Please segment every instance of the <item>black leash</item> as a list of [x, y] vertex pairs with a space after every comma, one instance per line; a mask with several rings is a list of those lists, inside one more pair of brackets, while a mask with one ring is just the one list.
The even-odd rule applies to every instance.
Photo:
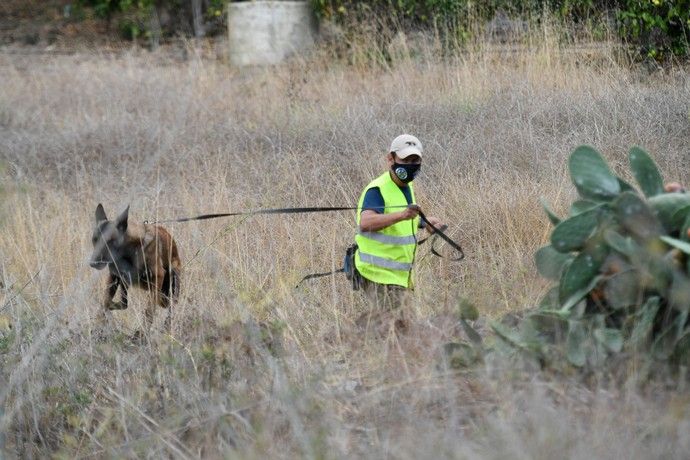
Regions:
[[[356, 210], [360, 207], [294, 207], [292, 208], [278, 208], [262, 209], [244, 212], [218, 213], [198, 215], [196, 216], [154, 221], [145, 220], [143, 224], [176, 223], [212, 219], [224, 217], [243, 216], [275, 214], [288, 214], [311, 213], [343, 211]], [[439, 237], [452, 247], [459, 255], [454, 258], [448, 258], [452, 261], [460, 261], [464, 259], [465, 255], [460, 245], [454, 241], [444, 233], [448, 226], [444, 225], [439, 228], [430, 223], [425, 215], [417, 205], [401, 205], [399, 206], [385, 206], [385, 208], [406, 208], [410, 206], [417, 206], [419, 215], [423, 222], [434, 230], [431, 235], [417, 242], [417, 245], [422, 245], [428, 240], [432, 240], [431, 249], [431, 253], [438, 257], [445, 258], [435, 249], [435, 242]], [[298, 283], [298, 287], [305, 280], [322, 277], [344, 272], [344, 267], [334, 271], [312, 274], [306, 276]]]
[[448, 258], [452, 261], [460, 261], [464, 259], [465, 255], [460, 245], [454, 241], [444, 233], [448, 226], [444, 225], [439, 228], [430, 223], [420, 208], [419, 213], [420, 218], [429, 226], [434, 230], [432, 235], [418, 242], [418, 245], [420, 245], [430, 238], [432, 239], [431, 253], [439, 257], [443, 258], [444, 256], [437, 252], [434, 246], [436, 236], [442, 239], [459, 253], [458, 257], [454, 258]]
[[310, 274], [305, 276], [299, 281], [295, 287], [299, 287], [301, 283], [307, 280], [317, 278], [333, 275], [339, 273], [344, 273], [346, 268], [342, 267], [341, 268], [333, 271], [318, 273]]
[[[445, 234], [444, 231], [449, 227], [446, 225], [442, 225], [441, 227], [437, 228], [432, 225], [424, 218], [423, 218], [426, 223], [436, 230], [435, 232], [429, 236], [418, 241], [416, 245], [420, 246], [431, 239], [432, 243], [431, 248], [431, 253], [438, 257], [444, 258], [435, 248], [436, 237], [440, 237]], [[296, 287], [298, 287], [306, 280], [328, 276], [340, 273], [345, 273], [346, 271], [345, 267], [342, 267], [336, 270], [325, 272], [310, 274], [305, 276], [297, 283]], [[461, 261], [464, 257], [464, 253], [461, 247], [456, 243], [450, 239], [450, 245], [460, 253], [459, 257], [451, 259], [453, 261]], [[421, 211], [420, 216], [421, 218]]]
[[[417, 245], [420, 246], [431, 239], [431, 253], [436, 256], [442, 258], [446, 258], [437, 251], [435, 247], [437, 237], [440, 237], [450, 244], [459, 254], [459, 256], [455, 258], [450, 258], [451, 261], [459, 261], [463, 259], [465, 255], [460, 245], [455, 242], [447, 236], [444, 232], [448, 227], [447, 225], [442, 225], [439, 229], [431, 224], [423, 217], [424, 221], [434, 229], [434, 233], [417, 242]], [[304, 276], [297, 284], [296, 287], [299, 287], [306, 280], [328, 276], [340, 273], [345, 273], [346, 271], [345, 267], [342, 267], [336, 270], [327, 272], [316, 273]], [[420, 218], [421, 216], [421, 210], [420, 212]]]
[[[297, 207], [293, 208], [281, 208], [261, 209], [252, 211], [225, 213], [205, 214], [192, 217], [186, 217], [173, 219], [154, 221], [144, 221], [144, 224], [173, 223], [212, 219], [223, 217], [275, 214], [289, 214], [308, 213], [329, 212], [351, 210], [355, 210], [359, 207]], [[387, 208], [402, 207], [407, 206], [387, 206]]]
[[[292, 208], [273, 208], [242, 212], [222, 213], [205, 214], [196, 216], [154, 221], [145, 220], [143, 224], [176, 223], [212, 219], [224, 217], [276, 214], [290, 214], [307, 213], [330, 212], [352, 210], [356, 210], [360, 207], [294, 207]], [[439, 228], [431, 224], [425, 215], [417, 205], [400, 205], [398, 206], [385, 206], [385, 208], [405, 208], [411, 206], [417, 206], [420, 218], [424, 221], [426, 225], [430, 226], [434, 231], [431, 237], [436, 236], [442, 239], [458, 252], [459, 256], [449, 260], [456, 261], [464, 260], [464, 253], [460, 245], [447, 236], [444, 232], [448, 227], [445, 225]], [[439, 257], [443, 257], [435, 248], [432, 243], [431, 253]], [[430, 236], [418, 242], [421, 246]]]

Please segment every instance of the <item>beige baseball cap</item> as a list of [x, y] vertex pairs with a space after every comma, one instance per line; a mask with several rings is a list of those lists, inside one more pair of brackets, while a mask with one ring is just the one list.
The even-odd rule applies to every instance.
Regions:
[[405, 158], [411, 155], [417, 155], [421, 157], [423, 149], [422, 145], [418, 138], [412, 135], [406, 134], [402, 134], [394, 139], [390, 148], [390, 152], [395, 153], [400, 159]]

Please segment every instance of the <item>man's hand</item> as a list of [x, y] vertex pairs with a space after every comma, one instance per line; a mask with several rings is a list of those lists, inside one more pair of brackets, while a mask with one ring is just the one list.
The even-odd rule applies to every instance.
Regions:
[[405, 210], [401, 211], [400, 210], [401, 221], [404, 220], [408, 220], [416, 218], [419, 214], [420, 209], [419, 206], [415, 205], [409, 205]]
[[430, 233], [434, 233], [435, 230], [431, 227], [433, 226], [437, 228], [440, 228], [445, 224], [439, 219], [435, 217], [427, 217], [427, 220], [431, 225], [426, 224], [428, 225], [425, 226], [426, 230]]

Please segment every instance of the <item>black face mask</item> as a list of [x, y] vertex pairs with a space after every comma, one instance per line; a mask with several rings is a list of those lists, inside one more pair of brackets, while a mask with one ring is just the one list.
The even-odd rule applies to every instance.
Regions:
[[392, 171], [401, 182], [406, 183], [412, 182], [419, 172], [422, 164], [404, 164], [394, 163], [392, 166]]

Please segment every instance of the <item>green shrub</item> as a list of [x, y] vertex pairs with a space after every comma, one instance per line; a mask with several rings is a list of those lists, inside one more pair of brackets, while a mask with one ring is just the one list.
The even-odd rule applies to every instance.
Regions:
[[126, 13], [134, 11], [142, 13], [150, 11], [154, 4], [153, 0], [78, 0], [78, 4], [83, 7], [91, 7], [97, 16], [103, 18], [109, 18], [114, 14], [122, 12]]
[[150, 18], [155, 7], [154, 0], [78, 0], [78, 8], [91, 8], [96, 17], [106, 19], [109, 21], [116, 17], [117, 29], [122, 37], [129, 40], [135, 40], [141, 36], [145, 36], [149, 34], [150, 30]]
[[[383, 33], [381, 39], [385, 41], [391, 38], [385, 32], [395, 31], [400, 27], [432, 30], [456, 38], [452, 43], [461, 43], [471, 36], [471, 29], [488, 21], [500, 10], [511, 17], [538, 18], [546, 11], [568, 22], [585, 24], [592, 29], [614, 18], [619, 36], [639, 49], [642, 55], [660, 60], [673, 56], [689, 56], [688, 33], [690, 26], [690, 0], [491, 0], [484, 2], [462, 0], [310, 0], [315, 13], [319, 18], [342, 24], [356, 34], [364, 26], [373, 26]], [[151, 35], [152, 13], [165, 11], [170, 20], [161, 26], [160, 33], [168, 36], [181, 33], [192, 34], [192, 12], [189, 2], [176, 0], [77, 0], [77, 7], [92, 9], [97, 17], [110, 19], [115, 18], [122, 35], [130, 39]], [[225, 16], [223, 12], [227, 0], [202, 1], [205, 29], [211, 34], [224, 32]]]
[[[189, 35], [193, 34], [193, 17], [191, 3], [187, 0], [77, 0], [77, 6], [81, 9], [87, 8], [91, 9], [96, 17], [114, 21], [121, 36], [127, 39], [134, 40], [143, 37], [151, 37], [155, 34], [166, 36], [172, 36], [180, 34]], [[225, 16], [224, 11], [227, 0], [209, 0], [201, 2], [204, 28], [207, 33], [212, 35], [224, 32]], [[166, 21], [162, 23], [157, 22], [160, 17], [165, 17]]]
[[634, 0], [622, 0], [618, 14], [621, 37], [638, 46], [643, 55], [656, 59], [666, 59], [669, 55], [682, 56], [688, 56], [690, 52], [689, 42], [690, 36], [690, 0], [650, 0], [646, 1]]
[[394, 27], [402, 25], [421, 29], [442, 26], [449, 28], [451, 33], [461, 36], [456, 29], [461, 27], [466, 32], [468, 22], [475, 21], [481, 24], [489, 20], [499, 11], [515, 17], [539, 17], [547, 11], [568, 22], [586, 24], [593, 29], [614, 19], [619, 36], [639, 49], [643, 55], [660, 60], [671, 55], [684, 56], [689, 55], [688, 32], [690, 28], [690, 0], [522, 0], [518, 1], [494, 0], [483, 2], [474, 2], [470, 0], [374, 0], [364, 1], [348, 0], [311, 0], [318, 17], [336, 22], [357, 24], [375, 17], [377, 23]]
[[630, 150], [629, 163], [640, 192], [611, 171], [601, 155], [591, 147], [581, 145], [571, 154], [569, 162], [570, 175], [580, 197], [572, 204], [569, 216], [561, 219], [547, 208], [547, 215], [554, 225], [549, 244], [535, 253], [536, 266], [542, 276], [557, 281], [537, 309], [529, 312], [515, 330], [500, 323], [494, 324], [494, 332], [509, 345], [537, 357], [541, 362], [557, 366], [565, 362], [577, 367], [599, 368], [612, 357], [623, 358], [637, 357], [647, 362], [690, 366], [690, 193], [665, 193], [662, 177], [652, 158], [638, 147]]

